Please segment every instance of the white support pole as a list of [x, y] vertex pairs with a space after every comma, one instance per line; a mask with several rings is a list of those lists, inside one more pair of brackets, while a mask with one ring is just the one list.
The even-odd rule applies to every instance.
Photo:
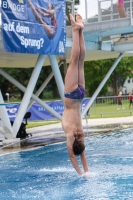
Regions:
[[133, 25], [133, 21], [132, 8], [133, 8], [132, 5], [132, 0], [130, 0], [130, 13], [131, 25]]
[[49, 55], [49, 58], [51, 65], [54, 75], [56, 82], [59, 92], [61, 98], [63, 103], [64, 103], [64, 85], [61, 75], [58, 65], [56, 58], [56, 56], [54, 55]]
[[112, 0], [111, 1], [111, 7], [110, 5], [111, 11], [111, 20], [113, 20], [113, 4]]
[[19, 108], [18, 112], [13, 125], [13, 134], [16, 136], [19, 129], [22, 121], [23, 121], [23, 118], [25, 114], [31, 97], [36, 83], [38, 79], [38, 77], [42, 68], [44, 61], [46, 57], [45, 55], [39, 55], [36, 65], [32, 73], [32, 75], [29, 82], [25, 93], [21, 104]]
[[100, 0], [98, 0], [98, 22], [102, 21], [102, 15], [101, 8], [101, 4]]
[[[53, 72], [51, 72], [44, 82], [35, 94], [37, 97], [38, 97], [47, 85], [53, 76], [54, 75]], [[28, 110], [27, 108], [28, 111], [32, 105], [35, 101], [32, 99], [28, 106]], [[59, 65], [59, 68], [61, 66], [62, 62], [61, 60], [58, 65]]]
[[[44, 102], [35, 95], [33, 93], [31, 97], [35, 100], [35, 101], [41, 105], [47, 110], [51, 113], [58, 119], [61, 121], [62, 118], [60, 114], [59, 114], [54, 110], [50, 107]], [[25, 92], [26, 90], [26, 88], [12, 77], [1, 69], [0, 70], [0, 74], [8, 80], [22, 91]]]
[[85, 0], [85, 22], [87, 22], [87, 17], [88, 19], [87, 13], [88, 9], [87, 0]]
[[[8, 139], [13, 139], [14, 138], [13, 135], [13, 129], [12, 129], [8, 114], [7, 113], [6, 106], [4, 105], [0, 105], [0, 119], [1, 117], [4, 132], [4, 136]], [[0, 104], [4, 104], [4, 101], [0, 90]]]
[[74, 4], [74, 0], [72, 2], [72, 15], [75, 16]]
[[98, 95], [101, 90], [112, 73], [122, 58], [124, 54], [123, 53], [119, 55], [119, 56], [110, 69], [100, 84], [96, 90], [88, 103], [82, 113], [82, 119], [84, 117], [86, 113], [89, 109]]

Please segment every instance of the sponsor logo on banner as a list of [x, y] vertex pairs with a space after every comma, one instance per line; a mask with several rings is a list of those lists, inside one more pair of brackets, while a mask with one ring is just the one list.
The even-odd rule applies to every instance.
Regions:
[[18, 0], [18, 1], [20, 4], [25, 2], [22, 1], [24, 0]]
[[[55, 119], [55, 117], [43, 107], [39, 104], [38, 103], [34, 103], [28, 111], [29, 112], [31, 112], [31, 117], [27, 120], [50, 120]], [[15, 118], [19, 109], [20, 104], [15, 105], [11, 104], [12, 105], [7, 105], [6, 107], [8, 115], [11, 121], [14, 121]], [[46, 104], [50, 106], [50, 107], [61, 115], [62, 115], [64, 110], [64, 106], [62, 102], [63, 101], [55, 101], [53, 102], [46, 102]], [[89, 101], [89, 98], [84, 98], [82, 102], [82, 105], [81, 110], [83, 110]]]

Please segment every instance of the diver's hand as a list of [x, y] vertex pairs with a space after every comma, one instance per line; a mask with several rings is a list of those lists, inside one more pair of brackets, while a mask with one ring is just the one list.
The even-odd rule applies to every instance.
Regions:
[[86, 178], [90, 178], [90, 173], [88, 172], [86, 172], [81, 175]]

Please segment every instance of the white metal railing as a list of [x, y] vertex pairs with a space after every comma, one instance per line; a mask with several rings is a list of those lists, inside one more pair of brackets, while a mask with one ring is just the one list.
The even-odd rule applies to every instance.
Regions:
[[110, 117], [111, 115], [128, 116], [133, 116], [133, 103], [131, 104], [130, 105], [129, 96], [127, 95], [122, 95], [122, 99], [121, 101], [122, 105], [118, 105], [118, 97], [116, 96], [97, 97], [93, 104], [91, 106], [88, 112], [88, 115], [91, 117]]
[[1, 17], [1, 0], [0, 1], [0, 29], [1, 27], [1, 20], [2, 22]]
[[[85, 13], [85, 22], [89, 23], [90, 22], [94, 22], [98, 21], [96, 22], [111, 20], [119, 18], [119, 15], [116, 8], [117, 0], [98, 0], [97, 3], [97, 13], [96, 11], [96, 7], [95, 10], [94, 8], [95, 12], [94, 16], [90, 17], [88, 15], [94, 7], [95, 6], [91, 7], [91, 5], [89, 8], [88, 3], [90, 6], [90, 2], [89, 0], [85, 0], [85, 5], [86, 3], [85, 8], [86, 6], [87, 10], [86, 9], [84, 10], [88, 13]], [[124, 2], [126, 13], [126, 17], [130, 17], [132, 20], [133, 16], [133, 0], [128, 0]]]
[[[84, 22], [86, 23], [93, 22], [98, 22], [117, 19], [119, 18], [119, 16], [118, 12], [116, 8], [117, 2], [117, 0], [96, 0], [98, 1], [90, 0], [83, 0], [81, 1], [81, 5], [78, 7], [78, 11], [82, 14], [84, 18]], [[126, 0], [124, 1], [126, 13], [127, 17], [133, 18], [133, 0]]]
[[[107, 20], [111, 20], [119, 18], [119, 15], [116, 9], [117, 0], [96, 0], [98, 1], [90, 0], [81, 0], [79, 6], [76, 5], [77, 8], [78, 6], [78, 11], [80, 11], [83, 16], [84, 20], [85, 23], [94, 22], [98, 22]], [[125, 0], [124, 5], [125, 3], [126, 15], [126, 16], [131, 18], [131, 23], [133, 20], [133, 0]], [[74, 9], [75, 5], [74, 4], [74, 0], [66, 0], [66, 4], [67, 2], [70, 6], [71, 4], [71, 11], [74, 16], [75, 11]], [[0, 8], [1, 6], [1, 0], [0, 1]], [[1, 14], [1, 8], [0, 10], [0, 16]], [[1, 15], [0, 17], [1, 19]]]

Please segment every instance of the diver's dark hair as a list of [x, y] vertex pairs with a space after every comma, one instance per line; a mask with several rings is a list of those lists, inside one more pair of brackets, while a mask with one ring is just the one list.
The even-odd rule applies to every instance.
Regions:
[[78, 140], [76, 138], [73, 144], [73, 151], [76, 156], [81, 155], [85, 148], [85, 146], [83, 142], [81, 141], [83, 140]]
[[51, 5], [52, 9], [55, 9], [55, 7], [52, 3]]
[[55, 7], [51, 2], [51, 7], [52, 9], [61, 10], [61, 8], [59, 7]]

